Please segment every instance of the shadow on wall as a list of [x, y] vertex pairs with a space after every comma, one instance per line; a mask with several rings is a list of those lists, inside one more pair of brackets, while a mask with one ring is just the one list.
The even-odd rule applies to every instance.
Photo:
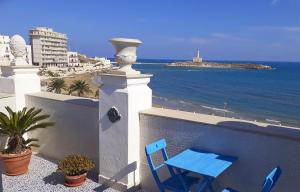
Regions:
[[[6, 146], [7, 141], [8, 137], [6, 136], [0, 136], [0, 151], [4, 150], [4, 149]], [[1, 170], [0, 175], [0, 191], [3, 191], [2, 178], [2, 173], [4, 173], [3, 163], [1, 160], [0, 165], [0, 172]]]
[[8, 138], [7, 136], [2, 136], [4, 135], [0, 136], [0, 150], [2, 151], [6, 146], [6, 145]]
[[66, 103], [74, 104], [79, 105], [92, 106], [90, 107], [97, 106], [99, 105], [99, 101], [95, 101], [91, 99], [87, 98], [86, 99], [84, 98], [80, 99], [72, 99], [66, 100]]
[[[247, 132], [252, 133], [257, 133], [270, 136], [286, 137], [290, 139], [293, 138], [297, 139], [298, 140], [300, 136], [300, 129], [298, 128], [286, 128], [275, 125], [269, 125], [265, 127], [261, 126], [256, 125], [258, 124], [250, 123], [235, 121], [225, 121], [217, 124], [219, 126], [235, 130]], [[287, 134], [287, 129], [294, 131], [294, 134]]]
[[[246, 191], [250, 189], [246, 184], [253, 186], [252, 190], [257, 189], [261, 190], [261, 185], [264, 181], [265, 177], [269, 170], [277, 166], [283, 167], [283, 174], [274, 188], [275, 191], [299, 191], [300, 189], [297, 179], [291, 177], [294, 173], [293, 169], [300, 166], [299, 163], [292, 165], [291, 158], [294, 158], [293, 151], [297, 151], [299, 148], [300, 129], [294, 128], [287, 128], [274, 125], [260, 126], [254, 123], [241, 122], [237, 121], [225, 121], [217, 124], [219, 126], [237, 131], [243, 134], [240, 138], [235, 138], [239, 141], [240, 146], [233, 146], [237, 156], [240, 157], [234, 170], [232, 170], [232, 174], [221, 176], [225, 183], [230, 184], [240, 191]], [[244, 135], [251, 135], [256, 135], [260, 138], [255, 138], [243, 141]], [[248, 178], [247, 181], [237, 183], [232, 181], [235, 178]], [[298, 143], [298, 145], [293, 148], [293, 143]], [[299, 178], [300, 174], [294, 177]], [[223, 152], [221, 148], [219, 152]]]
[[[103, 191], [111, 187], [113, 188], [118, 182], [129, 174], [133, 172], [135, 178], [135, 172], [137, 168], [137, 163], [136, 161], [128, 165], [112, 177], [103, 182], [103, 184], [99, 187], [94, 190], [97, 191]], [[134, 189], [130, 189], [126, 191], [130, 191]]]
[[99, 101], [87, 98], [76, 98], [72, 96], [64, 95], [60, 95], [49, 93], [42, 93], [39, 95], [26, 95], [26, 103], [28, 107], [43, 108], [43, 114], [49, 114], [50, 118], [49, 121], [55, 122], [55, 126], [48, 129], [43, 129], [30, 132], [29, 137], [39, 138], [40, 142], [39, 141], [40, 147], [35, 150], [39, 153], [56, 160], [62, 159], [66, 156], [72, 154], [79, 154], [86, 155], [94, 161], [96, 165], [96, 170], [99, 166], [99, 138], [98, 140], [99, 133], [98, 122], [99, 124], [98, 102]]
[[0, 172], [1, 170], [0, 179], [0, 191], [3, 191], [3, 187], [2, 178], [2, 173], [4, 172], [3, 167], [3, 163], [1, 163], [0, 166]]

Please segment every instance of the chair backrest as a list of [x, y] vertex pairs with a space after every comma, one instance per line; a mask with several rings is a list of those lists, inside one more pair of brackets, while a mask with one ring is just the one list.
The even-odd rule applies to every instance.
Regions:
[[152, 154], [159, 151], [160, 150], [162, 150], [166, 148], [166, 143], [165, 139], [161, 139], [159, 140], [154, 142], [150, 144], [146, 145], [145, 149], [146, 153], [147, 154], [151, 155]]
[[281, 171], [280, 167], [277, 167], [275, 168], [269, 173], [265, 179], [263, 186], [262, 192], [270, 192], [275, 185], [278, 180], [280, 176], [282, 171]]
[[[145, 150], [146, 155], [149, 166], [153, 176], [156, 182], [160, 189], [162, 187], [161, 184], [161, 182], [157, 173], [158, 170], [166, 165], [164, 162], [169, 159], [166, 151], [166, 145], [167, 147], [166, 141], [165, 139], [161, 139], [157, 141], [156, 141], [153, 143], [146, 145]], [[157, 152], [158, 152], [160, 151], [162, 152], [163, 160], [164, 160], [161, 164], [157, 165], [155, 165], [154, 160], [153, 162], [152, 155]], [[173, 170], [168, 166], [167, 166], [171, 176], [174, 176], [175, 174]]]

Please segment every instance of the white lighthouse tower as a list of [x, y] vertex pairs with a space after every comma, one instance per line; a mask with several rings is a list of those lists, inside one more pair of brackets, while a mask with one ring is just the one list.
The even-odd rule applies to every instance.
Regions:
[[196, 63], [202, 63], [202, 57], [200, 57], [200, 52], [198, 48], [197, 52], [197, 56], [193, 58], [193, 62]]

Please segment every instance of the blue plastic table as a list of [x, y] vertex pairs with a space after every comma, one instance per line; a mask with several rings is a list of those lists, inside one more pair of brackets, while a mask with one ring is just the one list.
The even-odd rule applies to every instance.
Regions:
[[212, 191], [213, 190], [211, 185], [212, 179], [216, 178], [228, 168], [232, 165], [236, 158], [227, 156], [224, 156], [212, 153], [206, 152], [202, 152], [191, 149], [187, 149], [166, 161], [165, 163], [170, 166], [173, 167], [179, 171], [181, 169], [199, 174], [205, 177], [204, 181], [201, 184], [198, 191], [203, 191], [208, 188]]

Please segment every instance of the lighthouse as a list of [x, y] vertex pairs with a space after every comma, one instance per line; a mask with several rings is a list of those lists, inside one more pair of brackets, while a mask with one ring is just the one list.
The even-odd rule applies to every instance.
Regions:
[[197, 56], [193, 58], [193, 62], [196, 63], [202, 63], [202, 57], [200, 57], [200, 52], [198, 48], [197, 52]]

